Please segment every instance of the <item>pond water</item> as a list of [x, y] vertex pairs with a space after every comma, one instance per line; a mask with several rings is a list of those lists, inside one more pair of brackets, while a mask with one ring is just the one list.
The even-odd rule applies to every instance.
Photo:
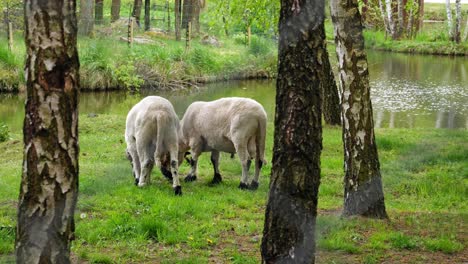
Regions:
[[[457, 58], [400, 54], [368, 51], [368, 56], [370, 69], [371, 91], [374, 113], [375, 127], [380, 128], [468, 128], [468, 61], [465, 57]], [[155, 94], [166, 97], [173, 103], [177, 113], [182, 116], [187, 106], [193, 101], [202, 100], [208, 101], [223, 97], [235, 96], [250, 97], [260, 102], [265, 108], [271, 121], [274, 117], [275, 101], [275, 81], [238, 81], [211, 84], [191, 92], [163, 92], [145, 91], [138, 95], [129, 95], [123, 92], [82, 93], [80, 100], [80, 113], [85, 114], [95, 113], [100, 114], [105, 113], [126, 114], [133, 104], [146, 95]], [[21, 130], [24, 114], [24, 95], [0, 94], [0, 121], [7, 123], [11, 130], [16, 133]]]

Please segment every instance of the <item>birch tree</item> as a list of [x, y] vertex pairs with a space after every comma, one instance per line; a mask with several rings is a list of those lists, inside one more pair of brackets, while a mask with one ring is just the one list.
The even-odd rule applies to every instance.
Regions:
[[448, 31], [450, 40], [452, 40], [454, 39], [453, 24], [452, 13], [451, 9], [450, 0], [446, 0], [446, 11], [447, 17]]
[[458, 43], [460, 43], [461, 39], [461, 23], [462, 19], [461, 8], [461, 2], [460, 0], [456, 0], [456, 17], [454, 30], [454, 41]]
[[274, 143], [271, 179], [261, 249], [262, 263], [315, 263], [315, 228], [317, 209], [318, 190], [320, 182], [320, 157], [322, 146], [322, 139], [320, 89], [320, 77], [322, 69], [319, 63], [321, 59], [320, 48], [323, 44], [323, 31], [320, 26], [324, 23], [324, 0], [281, 0], [281, 7], [279, 25], [279, 55], [276, 103]]
[[339, 63], [339, 74], [342, 91], [342, 106], [343, 140], [345, 157], [344, 198], [343, 216], [359, 215], [376, 218], [387, 218], [384, 200], [378, 155], [374, 135], [372, 107], [370, 97], [370, 90], [367, 57], [364, 47], [364, 39], [362, 33], [362, 25], [357, 0], [331, 0], [331, 15], [335, 32], [336, 51]]
[[16, 241], [16, 263], [70, 263], [70, 250], [71, 242], [74, 238], [74, 210], [76, 205], [78, 189], [78, 111], [79, 65], [76, 44], [77, 23], [76, 18], [76, 0], [25, 0], [24, 6], [26, 23], [25, 35], [27, 58], [25, 63], [27, 94], [24, 124], [24, 157], [19, 199]]

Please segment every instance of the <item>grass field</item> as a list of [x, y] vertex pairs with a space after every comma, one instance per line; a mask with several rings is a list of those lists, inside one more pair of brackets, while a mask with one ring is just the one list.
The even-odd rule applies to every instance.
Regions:
[[[259, 263], [261, 238], [271, 162], [263, 168], [259, 189], [255, 191], [242, 191], [237, 188], [240, 178], [241, 168], [238, 159], [231, 160], [228, 155], [222, 155], [220, 168], [224, 179], [223, 183], [214, 187], [208, 186], [213, 173], [207, 153], [201, 157], [199, 179], [193, 183], [183, 183], [183, 197], [175, 197], [169, 182], [162, 178], [158, 170], [153, 171], [151, 185], [143, 190], [134, 186], [130, 166], [124, 155], [125, 145], [123, 138], [125, 118], [124, 114], [104, 114], [93, 118], [82, 115], [80, 121], [80, 191], [76, 215], [76, 239], [72, 248], [74, 262], [82, 263]], [[341, 219], [343, 169], [342, 162], [341, 128], [325, 127], [323, 135], [324, 147], [322, 155], [322, 180], [320, 188], [318, 222], [318, 263], [464, 263], [468, 257], [467, 212], [468, 158], [467, 130], [397, 129], [378, 129], [376, 133], [382, 170], [386, 204], [390, 220], [384, 221], [359, 218]], [[0, 263], [8, 263], [12, 261], [16, 216], [22, 157], [21, 131], [12, 131], [11, 139], [0, 144]], [[266, 159], [271, 160], [273, 124], [269, 122]], [[189, 171], [185, 163], [180, 170], [183, 175]], [[126, 102], [128, 109], [135, 102]]]

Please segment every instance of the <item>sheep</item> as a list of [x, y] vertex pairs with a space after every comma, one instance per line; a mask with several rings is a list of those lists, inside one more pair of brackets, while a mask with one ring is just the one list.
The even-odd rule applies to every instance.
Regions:
[[136, 185], [143, 188], [150, 180], [151, 172], [155, 162], [161, 169], [161, 171], [166, 178], [172, 179], [174, 191], [176, 195], [181, 195], [182, 191], [179, 180], [178, 171], [178, 140], [179, 120], [171, 103], [167, 100], [158, 96], [148, 96], [135, 105], [129, 112], [127, 116], [126, 123], [125, 139], [127, 144], [127, 157], [131, 162]]
[[[197, 176], [197, 163], [199, 155], [203, 152], [211, 152], [211, 160], [214, 170], [214, 176], [211, 183], [216, 184], [221, 182], [222, 178], [218, 168], [220, 152], [237, 153], [242, 165], [242, 176], [239, 187], [241, 189], [247, 189], [256, 190], [259, 186], [258, 181], [261, 168], [265, 162], [264, 158], [267, 115], [262, 105], [254, 100], [247, 98], [232, 97], [230, 98], [224, 98], [210, 102], [194, 102], [187, 109], [180, 123], [179, 144], [179, 155], [181, 155], [190, 149], [192, 156], [190, 172], [185, 179], [186, 182], [196, 180]], [[253, 158], [255, 158], [255, 175], [249, 186], [248, 182], [249, 177], [248, 172]]]

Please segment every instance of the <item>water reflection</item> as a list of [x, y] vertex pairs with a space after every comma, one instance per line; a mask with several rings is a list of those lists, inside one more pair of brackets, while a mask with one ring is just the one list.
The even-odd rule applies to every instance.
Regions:
[[[464, 58], [455, 58], [431, 56], [418, 56], [402, 54], [397, 54], [369, 51], [369, 56], [371, 91], [374, 113], [375, 127], [380, 128], [416, 128], [420, 127], [433, 128], [468, 128], [468, 61]], [[241, 81], [239, 82], [227, 82], [211, 84], [197, 91], [187, 92], [164, 92], [144, 91], [140, 94], [132, 95], [122, 92], [83, 93], [80, 97], [80, 114], [86, 114], [94, 113], [101, 114], [108, 113], [126, 115], [130, 108], [143, 97], [153, 93], [168, 98], [173, 104], [180, 118], [189, 104], [199, 100], [207, 101], [230, 96], [250, 97], [260, 102], [265, 107], [270, 121], [274, 121], [275, 99], [275, 81]], [[0, 121], [6, 122], [12, 131], [21, 131], [24, 114], [24, 95], [0, 94]]]

